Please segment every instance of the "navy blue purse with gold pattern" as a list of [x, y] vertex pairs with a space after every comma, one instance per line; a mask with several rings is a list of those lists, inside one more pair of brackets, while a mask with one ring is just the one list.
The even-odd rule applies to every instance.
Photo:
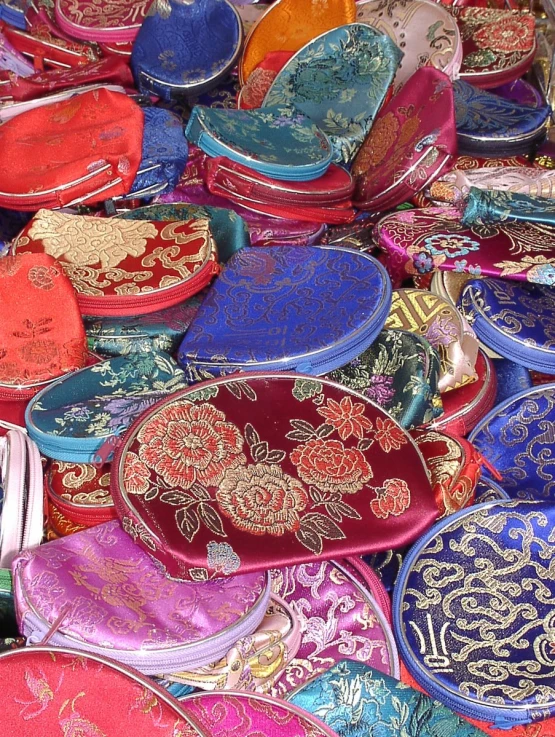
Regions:
[[554, 544], [555, 506], [552, 502], [509, 501], [484, 504], [464, 510], [437, 524], [414, 545], [405, 560], [395, 590], [393, 604], [394, 629], [401, 656], [413, 678], [433, 697], [460, 714], [488, 722], [497, 728], [506, 729], [555, 716], [555, 548]]
[[555, 503], [555, 460], [554, 447], [555, 409], [555, 384], [545, 384], [524, 390], [501, 403], [482, 419], [468, 438], [502, 476], [501, 484], [506, 493], [512, 498], [534, 500], [548, 500]]

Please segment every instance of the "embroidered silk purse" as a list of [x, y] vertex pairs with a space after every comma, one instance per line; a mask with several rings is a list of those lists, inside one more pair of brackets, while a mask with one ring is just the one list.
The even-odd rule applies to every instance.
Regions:
[[[48, 255], [22, 255], [0, 258], [0, 378], [0, 419], [21, 423], [26, 403], [43, 387], [62, 376], [85, 366], [87, 358], [86, 339], [79, 311], [71, 284], [62, 271], [60, 264]], [[63, 304], [63, 315], [59, 310]]]
[[[0, 27], [0, 70], [10, 72], [14, 75], [18, 75], [22, 78], [33, 75], [35, 71], [33, 66], [23, 55], [23, 54], [14, 47], [2, 32]], [[0, 90], [3, 94], [9, 83], [0, 83]], [[0, 20], [1, 18], [1, 5], [0, 7]]]
[[313, 39], [328, 31], [355, 21], [356, 9], [354, 0], [329, 0], [323, 13], [321, 7], [310, 0], [279, 0], [270, 5], [266, 13], [261, 16], [249, 32], [239, 64], [239, 78], [243, 86], [254, 70], [270, 51], [289, 51], [296, 52]]
[[247, 166], [259, 173], [272, 178], [297, 181], [304, 181], [318, 178], [326, 172], [332, 160], [332, 146], [326, 135], [308, 117], [286, 106], [251, 110], [216, 109], [194, 106], [186, 130], [186, 137], [211, 157], [224, 156]]
[[242, 637], [252, 634], [260, 624], [267, 609], [270, 593], [268, 574], [250, 573], [207, 583], [188, 583], [171, 581], [164, 576], [146, 553], [136, 546], [116, 521], [111, 521], [23, 553], [14, 562], [13, 568], [16, 609], [19, 625], [29, 644], [39, 643], [54, 625], [49, 642], [60, 647], [70, 646], [129, 665], [147, 675], [203, 666], [222, 656]]
[[413, 0], [408, 4], [400, 0], [394, 0], [387, 4], [385, 13], [383, 4], [378, 0], [363, 0], [357, 3], [357, 22], [366, 23], [389, 36], [402, 51], [404, 55], [401, 61], [394, 80], [395, 91], [399, 91], [416, 70], [424, 66], [431, 66], [443, 72], [451, 79], [457, 79], [463, 55], [461, 40], [456, 19], [442, 4], [429, 0]]
[[426, 339], [416, 334], [398, 330], [386, 330], [381, 333], [367, 350], [344, 366], [330, 373], [328, 378], [363, 394], [382, 407], [402, 426], [409, 429], [428, 423], [442, 415], [442, 401], [438, 388], [440, 365], [439, 355]]
[[113, 502], [109, 492], [110, 470], [109, 464], [98, 467], [88, 464], [76, 464], [52, 461], [45, 474], [45, 486], [48, 508], [48, 522], [59, 538], [117, 518]]
[[240, 371], [290, 370], [319, 375], [335, 370], [359, 355], [371, 345], [381, 330], [389, 311], [391, 290], [386, 272], [378, 262], [366, 254], [339, 247], [271, 247], [241, 250], [233, 256], [203, 301], [178, 351], [178, 361], [186, 370], [190, 382]]
[[[497, 405], [516, 394], [526, 389], [531, 388], [534, 384], [531, 372], [526, 368], [507, 359], [501, 358], [492, 360], [498, 378], [495, 405]], [[552, 377], [544, 374], [545, 383], [551, 383]]]
[[[554, 550], [550, 540], [554, 508], [551, 502], [520, 502], [491, 502], [470, 508], [444, 520], [423, 536], [407, 555], [396, 586], [393, 603], [394, 627], [402, 658], [410, 673], [423, 688], [445, 705], [462, 714], [485, 721], [500, 730], [548, 718], [555, 713], [550, 623], [552, 618], [553, 581], [550, 573], [553, 563]], [[450, 575], [439, 574], [448, 570]]]
[[202, 730], [202, 734], [211, 737], [228, 737], [250, 733], [262, 737], [271, 737], [286, 733], [288, 737], [338, 737], [326, 725], [308, 713], [285, 702], [265, 695], [244, 693], [240, 691], [208, 692], [192, 694], [180, 700], [181, 709]]
[[483, 88], [495, 87], [516, 80], [524, 75], [532, 65], [536, 49], [535, 22], [533, 14], [502, 9], [467, 7], [459, 10], [456, 15], [463, 46], [463, 57], [460, 72], [461, 79]]
[[484, 226], [465, 227], [462, 222], [460, 208], [432, 208], [416, 209], [391, 214], [381, 219], [376, 227], [375, 238], [380, 248], [386, 252], [388, 271], [397, 283], [408, 275], [427, 274], [437, 268], [454, 272], [462, 278], [468, 275], [472, 277], [485, 276], [550, 285], [555, 280], [555, 226], [531, 222], [509, 223], [500, 222]]
[[191, 95], [211, 89], [227, 76], [235, 64], [241, 50], [243, 36], [241, 20], [233, 4], [225, 0], [196, 0], [186, 3], [175, 0], [155, 0], [134, 41], [131, 59], [131, 66], [139, 91], [156, 94], [166, 101], [178, 95]]
[[530, 388], [510, 397], [495, 407], [476, 427], [468, 438], [491, 464], [502, 476], [501, 485], [510, 497], [516, 499], [543, 500], [552, 502], [555, 498], [555, 478], [551, 469], [553, 463], [551, 442], [547, 436], [555, 418], [555, 384], [546, 384]]
[[437, 512], [424, 463], [408, 434], [386, 413], [361, 395], [326, 380], [290, 374], [258, 374], [218, 379], [173, 395], [142, 415], [125, 435], [112, 467], [111, 493], [125, 528], [138, 544], [147, 547], [170, 575], [194, 580], [206, 580], [231, 574], [373, 551], [412, 541], [436, 518]]
[[491, 156], [510, 156], [529, 153], [544, 139], [547, 125], [551, 115], [551, 109], [548, 104], [537, 108], [516, 103], [487, 91], [479, 89], [460, 79], [453, 83], [458, 146], [461, 153]]
[[446, 75], [432, 67], [423, 67], [415, 72], [403, 87], [380, 111], [353, 164], [352, 171], [356, 184], [354, 203], [357, 207], [377, 212], [392, 208], [409, 199], [451, 167], [456, 151], [456, 137], [452, 83]]
[[[290, 106], [304, 114], [327, 135], [332, 145], [334, 161], [347, 165], [352, 162], [372, 126], [374, 119], [384, 100], [397, 71], [403, 53], [389, 37], [362, 23], [353, 23], [327, 32], [311, 41], [293, 56], [278, 73], [264, 99], [262, 107], [271, 106]], [[313, 71], [316, 67], [318, 71], [317, 79]]]
[[554, 322], [555, 296], [551, 287], [535, 284], [517, 283], [499, 279], [470, 280], [463, 290], [460, 301], [460, 309], [472, 325], [479, 339], [498, 354], [526, 368], [550, 374], [555, 372], [555, 326]]
[[25, 421], [29, 434], [37, 443], [42, 453], [50, 458], [75, 463], [104, 463], [111, 455], [117, 437], [125, 431], [134, 418], [162, 397], [184, 387], [185, 377], [173, 360], [167, 354], [151, 352], [113, 358], [69, 375], [53, 383], [37, 395], [27, 407]]
[[92, 204], [129, 191], [139, 167], [143, 132], [143, 114], [139, 106], [124, 94], [103, 89], [97, 89], [61, 102], [30, 110], [0, 126], [0, 206], [21, 210], [35, 211], [42, 207], [53, 208], [83, 201]]
[[201, 291], [219, 271], [216, 248], [206, 219], [173, 222], [137, 221], [69, 214], [42, 209], [33, 218], [13, 244], [17, 253], [46, 253], [57, 257], [75, 289], [82, 314], [89, 316], [134, 316], [146, 314], [177, 304]]
[[194, 725], [167, 691], [133, 669], [126, 668], [109, 659], [67, 648], [26, 647], [19, 650], [3, 653], [0, 657], [0, 681], [6, 702], [3, 720], [7, 730], [19, 737], [34, 737], [38, 734], [63, 734], [68, 737], [118, 737], [123, 733], [132, 734], [136, 737], [199, 737], [206, 737], [205, 732]]
[[119, 318], [84, 318], [85, 329], [90, 350], [105, 357], [112, 357], [150, 351], [162, 351], [172, 355], [176, 352], [187, 330], [203, 299], [202, 293], [172, 307], [142, 316]]
[[493, 362], [483, 351], [479, 350], [475, 368], [478, 377], [476, 381], [453, 391], [445, 393], [442, 397], [444, 413], [433, 423], [433, 427], [459, 436], [466, 436], [476, 425], [492, 408], [496, 403], [498, 382], [496, 369]]
[[286, 666], [295, 658], [301, 644], [300, 622], [292, 607], [279, 597], [272, 593], [264, 618], [256, 631], [242, 638], [233, 645], [223, 658], [202, 668], [174, 673], [167, 677], [175, 682], [184, 683], [203, 690], [234, 690], [267, 692], [280, 676]]
[[462, 224], [468, 227], [479, 226], [486, 226], [502, 222], [533, 223], [555, 225], [554, 208], [551, 200], [544, 197], [532, 197], [526, 194], [496, 191], [486, 191], [477, 188], [471, 187], [464, 201], [464, 211], [462, 217]]
[[287, 695], [288, 701], [320, 718], [341, 737], [349, 737], [353, 734], [373, 734], [380, 726], [389, 734], [395, 734], [400, 726], [407, 737], [430, 737], [447, 732], [453, 737], [484, 737], [484, 733], [472, 726], [466, 721], [438, 702], [377, 669], [371, 668], [364, 664], [350, 660], [341, 660], [321, 675]]
[[56, 22], [62, 30], [72, 37], [89, 41], [122, 43], [134, 41], [152, 3], [152, 0], [138, 0], [132, 4], [124, 0], [107, 0], [97, 3], [86, 0], [55, 0], [54, 6]]
[[472, 329], [456, 309], [443, 299], [427, 291], [414, 289], [394, 290], [390, 313], [385, 324], [386, 329], [408, 330], [424, 337], [439, 352], [440, 364], [439, 391], [445, 392], [475, 381], [477, 377], [475, 368], [478, 352], [478, 343]]
[[352, 660], [394, 676], [398, 676], [399, 666], [396, 646], [390, 626], [390, 604], [387, 594], [375, 573], [359, 559], [344, 559], [339, 561], [303, 564], [272, 571], [272, 586], [291, 607], [300, 621], [301, 643], [297, 656], [288, 665], [271, 693], [283, 697], [294, 689], [305, 684], [346, 656]]
[[445, 202], [452, 204], [461, 202], [468, 194], [471, 188], [477, 188], [481, 190], [506, 191], [512, 193], [519, 193], [536, 197], [555, 199], [555, 171], [523, 167], [501, 167], [481, 168], [465, 171], [460, 170], [449, 172], [440, 179], [432, 184], [429, 191], [430, 198], [439, 205]]

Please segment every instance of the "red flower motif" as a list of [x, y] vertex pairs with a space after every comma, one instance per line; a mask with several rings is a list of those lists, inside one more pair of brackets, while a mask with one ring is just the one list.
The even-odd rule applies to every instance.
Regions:
[[297, 447], [290, 455], [291, 462], [297, 467], [297, 471], [302, 480], [307, 484], [315, 486], [322, 490], [351, 494], [358, 492], [373, 476], [372, 470], [365, 457], [361, 451], [355, 448], [347, 448], [339, 441], [314, 438], [304, 445]]
[[344, 396], [339, 403], [332, 399], [328, 399], [326, 407], [321, 407], [317, 410], [319, 414], [326, 418], [327, 423], [333, 426], [338, 432], [343, 441], [353, 435], [361, 440], [365, 430], [372, 430], [372, 423], [368, 418], [364, 416], [365, 406], [362, 402], [353, 404], [350, 396]]
[[532, 46], [533, 32], [528, 24], [523, 23], [523, 17], [504, 17], [496, 20], [481, 27], [474, 33], [473, 38], [477, 46], [482, 49], [490, 49], [497, 52], [506, 53], [510, 53], [516, 51], [530, 51]]
[[146, 466], [135, 453], [130, 452], [126, 454], [123, 471], [124, 486], [127, 493], [139, 495], [145, 494], [149, 488], [149, 470]]
[[223, 514], [230, 518], [236, 528], [255, 535], [268, 534], [278, 536], [288, 532], [296, 532], [300, 527], [299, 513], [305, 509], [309, 500], [306, 492], [298, 480], [283, 473], [279, 466], [261, 463], [228, 471], [216, 492], [216, 499]]
[[268, 91], [277, 75], [277, 71], [267, 69], [257, 68], [251, 74], [241, 91], [241, 107], [245, 109], [251, 109], [261, 107], [264, 99]]
[[246, 458], [242, 452], [243, 438], [237, 427], [225, 421], [225, 414], [209, 404], [194, 404], [184, 400], [167, 406], [160, 410], [155, 417], [145, 424], [138, 433], [138, 440], [142, 444], [139, 451], [140, 459], [153, 469], [172, 487], [189, 488], [196, 482], [206, 485], [215, 485], [220, 483], [226, 471], [246, 463]]
[[402, 429], [394, 420], [387, 418], [378, 418], [376, 422], [376, 439], [384, 452], [388, 453], [392, 450], [398, 450], [403, 445], [407, 443], [407, 439]]
[[380, 519], [385, 519], [391, 515], [398, 516], [404, 512], [410, 504], [410, 491], [406, 482], [401, 479], [393, 478], [385, 481], [383, 487], [376, 488], [377, 497], [370, 504], [371, 511]]

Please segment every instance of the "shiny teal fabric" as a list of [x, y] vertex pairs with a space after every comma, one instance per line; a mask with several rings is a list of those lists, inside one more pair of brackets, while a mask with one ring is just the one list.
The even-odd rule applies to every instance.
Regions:
[[533, 197], [524, 194], [493, 190], [484, 190], [471, 187], [467, 198], [462, 220], [463, 226], [468, 227], [504, 222], [531, 222], [555, 225], [555, 201], [549, 198]]
[[443, 737], [484, 737], [484, 733], [430, 697], [390, 677], [359, 662], [343, 659], [326, 672], [311, 681], [287, 698], [290, 702], [319, 718], [337, 733], [338, 737]]
[[248, 226], [243, 218], [233, 211], [225, 208], [176, 203], [177, 204], [157, 204], [132, 210], [117, 216], [123, 219], [136, 220], [168, 221], [177, 220], [188, 220], [206, 218], [210, 221], [210, 228], [215, 241], [220, 262], [224, 263], [235, 253], [245, 247], [250, 245]]

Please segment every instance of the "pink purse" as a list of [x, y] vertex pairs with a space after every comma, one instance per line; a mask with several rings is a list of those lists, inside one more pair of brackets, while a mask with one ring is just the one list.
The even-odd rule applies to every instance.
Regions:
[[43, 506], [42, 466], [38, 449], [35, 443], [23, 432], [14, 427], [8, 431], [6, 435], [0, 438], [0, 484], [3, 488], [4, 497], [2, 511], [0, 518], [0, 568], [9, 568], [13, 559], [20, 551], [39, 545], [42, 539], [44, 519]]
[[150, 557], [134, 544], [115, 520], [60, 539], [21, 554], [13, 563], [14, 591], [18, 623], [29, 644], [38, 644], [46, 637], [53, 646], [70, 647], [114, 659], [147, 674], [169, 673], [186, 668], [202, 667], [221, 657], [239, 640], [255, 631], [265, 615], [270, 595], [268, 574], [246, 574], [207, 583], [182, 583], [166, 578], [155, 565]]
[[270, 693], [276, 696], [282, 696], [330, 667], [343, 658], [348, 658], [371, 666], [385, 673], [398, 677], [399, 665], [396, 646], [389, 622], [390, 610], [389, 598], [377, 575], [358, 558], [304, 564], [272, 571], [272, 589], [290, 605], [300, 621], [301, 643], [297, 655], [288, 665]]
[[337, 737], [336, 733], [324, 724], [316, 717], [301, 709], [281, 700], [256, 694], [247, 694], [238, 692], [199, 693], [188, 696], [181, 700], [181, 707], [184, 712], [206, 737]]

